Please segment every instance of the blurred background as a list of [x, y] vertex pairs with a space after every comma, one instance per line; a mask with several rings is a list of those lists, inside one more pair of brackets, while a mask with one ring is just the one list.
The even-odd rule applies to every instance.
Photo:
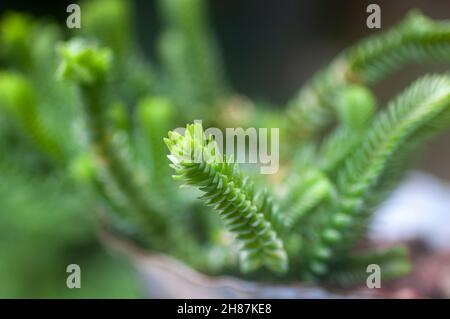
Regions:
[[[262, 0], [217, 0], [208, 2], [210, 24], [217, 37], [225, 64], [226, 76], [237, 91], [254, 99], [282, 108], [305, 81], [319, 68], [324, 65], [346, 47], [365, 36], [375, 33], [378, 29], [368, 29], [366, 25], [366, 9], [368, 4], [375, 3], [380, 5], [382, 12], [382, 30], [387, 29], [401, 19], [411, 9], [415, 8], [435, 19], [446, 19], [450, 13], [450, 2], [446, 0], [376, 1], [347, 0], [343, 1], [321, 0]], [[136, 9], [134, 21], [140, 44], [148, 56], [155, 60], [155, 41], [160, 29], [161, 21], [157, 14], [155, 1], [135, 0], [131, 1]], [[51, 17], [64, 24], [67, 17], [66, 7], [74, 1], [64, 0], [56, 2], [39, 0], [31, 2], [25, 1], [3, 0], [0, 4], [0, 11], [13, 10], [29, 12], [38, 17]], [[442, 70], [442, 65], [417, 66], [400, 71], [376, 86], [377, 97], [383, 102], [404, 87], [419, 75], [436, 70]], [[434, 141], [424, 159], [423, 168], [450, 181], [450, 149], [449, 145], [450, 135], [446, 134]]]
[[[361, 38], [380, 31], [366, 27], [366, 8], [369, 3], [378, 3], [381, 7], [381, 30], [387, 29], [403, 18], [410, 9], [416, 8], [432, 18], [441, 19], [450, 18], [450, 0], [374, 1], [349, 0], [345, 1], [322, 0], [210, 0], [208, 4], [210, 24], [217, 38], [225, 64], [226, 77], [237, 92], [281, 109], [314, 72], [327, 63], [343, 49]], [[132, 267], [120, 258], [105, 252], [100, 253], [92, 228], [89, 235], [79, 235], [80, 240], [73, 243], [77, 251], [84, 251], [86, 263], [94, 263], [99, 267], [86, 267], [86, 276], [97, 279], [83, 282], [97, 282], [85, 289], [68, 291], [65, 287], [65, 265], [71, 262], [71, 256], [60, 256], [61, 251], [55, 248], [54, 255], [48, 256], [41, 251], [27, 250], [27, 241], [34, 240], [34, 234], [23, 238], [24, 244], [17, 243], [16, 239], [6, 238], [0, 233], [0, 297], [46, 297], [51, 296], [84, 297], [131, 297], [142, 296], [142, 289]], [[132, 2], [135, 9], [135, 24], [140, 44], [151, 60], [158, 60], [155, 51], [155, 41], [161, 25], [154, 1], [137, 0]], [[67, 17], [66, 8], [72, 1], [25, 1], [1, 0], [0, 5], [0, 16], [10, 10], [25, 12], [41, 18], [51, 18], [64, 25]], [[450, 133], [441, 136], [431, 144], [420, 164], [421, 169], [450, 182]], [[375, 88], [381, 104], [420, 75], [435, 70], [443, 70], [443, 65], [431, 64], [426, 66], [414, 66], [398, 72]], [[22, 202], [20, 198], [15, 203], [11, 198], [11, 194], [6, 192], [9, 185], [2, 185], [3, 193], [0, 204], [0, 229], [13, 226], [9, 224], [8, 214], [13, 214], [4, 203], [9, 200], [9, 208]], [[59, 226], [55, 223], [50, 223], [49, 230]], [[57, 236], [41, 240], [57, 240]], [[40, 195], [36, 194], [37, 202]]]

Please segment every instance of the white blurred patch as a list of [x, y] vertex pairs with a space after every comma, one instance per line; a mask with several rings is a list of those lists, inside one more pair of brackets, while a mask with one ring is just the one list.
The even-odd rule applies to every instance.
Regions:
[[371, 239], [387, 241], [396, 240], [421, 239], [431, 247], [435, 249], [446, 249], [450, 248], [450, 185], [430, 175], [419, 172], [413, 172], [408, 177], [392, 195], [384, 205], [379, 209], [374, 218], [369, 235]]

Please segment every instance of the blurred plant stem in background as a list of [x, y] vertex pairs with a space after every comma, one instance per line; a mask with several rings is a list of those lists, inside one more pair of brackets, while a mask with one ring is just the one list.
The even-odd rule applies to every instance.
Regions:
[[[97, 237], [98, 229], [125, 237], [143, 249], [172, 255], [207, 275], [227, 274], [262, 281], [292, 282], [298, 280], [345, 285], [361, 283], [367, 262], [385, 265], [384, 279], [405, 275], [410, 269], [407, 253], [402, 246], [359, 254], [353, 249], [363, 239], [370, 217], [401, 179], [414, 155], [420, 153], [426, 141], [450, 127], [450, 79], [448, 74], [426, 76], [414, 83], [381, 109], [371, 86], [404, 63], [436, 60], [447, 62], [450, 55], [450, 22], [432, 20], [415, 11], [390, 30], [365, 39], [344, 51], [303, 86], [284, 110], [275, 110], [236, 93], [227, 82], [219, 49], [209, 27], [205, 0], [159, 0], [157, 6], [162, 24], [156, 47], [158, 61], [154, 63], [144, 56], [137, 43], [132, 2], [123, 0], [82, 1], [83, 28], [69, 31], [53, 22], [14, 12], [5, 13], [0, 22], [0, 246], [0, 297], [140, 297], [139, 279], [132, 267], [100, 245]], [[201, 120], [205, 127], [279, 128], [281, 141], [280, 160], [280, 171], [267, 178], [248, 165], [238, 168], [228, 154], [220, 154], [213, 139], [206, 140], [201, 126], [188, 124], [184, 136], [172, 131], [196, 120]], [[72, 291], [65, 286], [67, 264], [80, 264], [82, 289]], [[179, 154], [191, 145], [197, 146], [207, 160], [197, 163], [188, 162]], [[181, 188], [171, 179], [172, 167], [180, 180], [193, 187]]]

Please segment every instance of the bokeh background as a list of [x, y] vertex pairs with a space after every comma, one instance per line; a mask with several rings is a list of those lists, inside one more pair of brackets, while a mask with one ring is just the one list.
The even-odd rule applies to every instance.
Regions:
[[[411, 8], [416, 8], [432, 18], [441, 19], [450, 18], [450, 0], [377, 1], [289, 0], [209, 0], [208, 5], [211, 26], [216, 35], [225, 62], [226, 76], [236, 90], [242, 94], [275, 107], [282, 108], [301, 86], [316, 70], [329, 61], [344, 48], [361, 38], [380, 31], [366, 28], [366, 8], [369, 3], [376, 3], [381, 6], [382, 30], [388, 28], [400, 20]], [[53, 259], [40, 251], [17, 251], [14, 241], [0, 241], [0, 297], [46, 297], [50, 296], [75, 297], [131, 297], [142, 296], [142, 288], [132, 267], [121, 258], [102, 251], [93, 235], [75, 244], [77, 251], [85, 251], [85, 258], [96, 265], [87, 272], [87, 277], [96, 278], [96, 284], [77, 291], [68, 291], [65, 287], [65, 264], [71, 260], [70, 255], [61, 257], [56, 266]], [[133, 2], [135, 9], [135, 24], [141, 46], [149, 57], [155, 61], [155, 42], [161, 23], [156, 12], [156, 5], [154, 1], [137, 0]], [[27, 12], [35, 16], [52, 18], [64, 24], [67, 16], [66, 6], [75, 1], [25, 1], [1, 0], [0, 5], [0, 15], [10, 10]], [[450, 182], [450, 132], [435, 140], [428, 148], [420, 165], [421, 169]], [[420, 75], [435, 70], [443, 70], [443, 65], [431, 64], [424, 66], [414, 66], [398, 72], [375, 88], [381, 104]], [[3, 210], [0, 221], [7, 225], [7, 218]], [[12, 263], [3, 262], [13, 255], [16, 254]], [[48, 227], [56, 228], [56, 224]], [[41, 263], [40, 267], [33, 266]]]
[[[208, 5], [211, 26], [217, 37], [224, 60], [227, 77], [237, 91], [258, 100], [268, 102], [282, 108], [309, 76], [345, 48], [359, 39], [378, 31], [377, 29], [368, 29], [366, 25], [366, 9], [368, 4], [375, 3], [380, 5], [382, 13], [382, 31], [397, 23], [409, 10], [416, 8], [434, 19], [446, 19], [450, 13], [450, 2], [446, 0], [377, 1], [355, 0], [336, 1], [328, 0], [245, 0], [209, 0]], [[136, 9], [135, 14], [135, 22], [141, 46], [150, 57], [155, 59], [155, 40], [160, 29], [161, 22], [156, 12], [156, 3], [152, 0], [130, 0]], [[40, 17], [51, 17], [63, 24], [67, 18], [66, 7], [75, 1], [67, 0], [55, 1], [25, 1], [3, 0], [0, 4], [0, 12], [7, 10], [25, 11]], [[399, 72], [376, 86], [377, 97], [383, 102], [404, 87], [419, 75], [436, 70], [442, 70], [442, 65], [431, 64], [424, 66], [415, 66]], [[423, 168], [450, 181], [450, 149], [449, 145], [450, 135], [446, 134], [434, 141], [424, 158]]]

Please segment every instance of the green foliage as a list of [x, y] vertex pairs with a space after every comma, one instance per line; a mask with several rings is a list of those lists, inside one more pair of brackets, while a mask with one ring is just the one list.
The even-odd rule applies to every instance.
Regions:
[[323, 130], [333, 119], [332, 113], [336, 106], [335, 94], [343, 90], [349, 85], [355, 84], [362, 85], [371, 85], [381, 80], [390, 73], [410, 62], [439, 61], [449, 62], [450, 52], [450, 23], [446, 21], [433, 21], [416, 11], [412, 11], [406, 19], [387, 32], [377, 34], [362, 41], [351, 47], [335, 58], [331, 64], [317, 73], [310, 82], [301, 89], [296, 98], [292, 100], [288, 108], [289, 126], [291, 133], [302, 141], [314, 136]]
[[225, 97], [226, 91], [222, 71], [222, 67], [215, 41], [210, 33], [207, 23], [206, 8], [206, 2], [201, 0], [158, 0], [158, 6], [165, 24], [159, 39], [159, 54], [163, 67], [166, 72], [167, 90], [172, 95], [179, 109], [188, 113], [187, 119], [193, 120], [207, 112], [207, 116], [213, 116], [213, 112], [218, 102]]
[[[63, 267], [77, 259], [90, 266], [88, 296], [128, 296], [136, 294], [136, 285], [127, 269], [104, 252], [96, 242], [94, 225], [125, 236], [141, 247], [170, 254], [207, 273], [239, 275], [241, 269], [247, 278], [262, 280], [310, 280], [344, 285], [362, 282], [367, 264], [378, 263], [383, 269], [383, 278], [395, 278], [408, 272], [410, 267], [404, 247], [363, 253], [354, 250], [363, 237], [372, 213], [401, 179], [413, 157], [429, 139], [450, 127], [450, 78], [448, 74], [425, 76], [380, 110], [375, 96], [369, 87], [405, 63], [432, 60], [448, 61], [450, 54], [450, 23], [436, 22], [415, 12], [390, 30], [367, 39], [346, 50], [307, 83], [281, 114], [248, 99], [238, 98], [226, 82], [216, 44], [208, 27], [205, 2], [199, 0], [159, 1], [158, 8], [163, 24], [157, 47], [159, 64], [150, 63], [140, 50], [132, 26], [133, 12], [127, 0], [97, 0], [84, 3], [84, 27], [63, 43], [64, 30], [52, 22], [37, 21], [20, 13], [7, 13], [0, 22], [0, 56], [3, 68], [0, 72], [0, 176], [1, 228], [2, 240], [0, 278], [3, 296], [53, 296], [64, 293]], [[231, 127], [240, 125], [281, 128], [281, 173], [264, 179], [248, 166], [238, 167], [231, 157], [219, 152], [216, 141], [207, 139], [200, 124], [188, 125], [183, 135], [174, 132], [174, 128], [200, 118], [205, 126]], [[29, 260], [37, 261], [35, 270], [41, 275], [41, 291], [9, 275], [14, 270], [22, 276], [27, 272]], [[172, 179], [164, 140], [170, 151], [169, 157], [177, 179], [190, 187], [179, 188]], [[15, 252], [8, 248], [18, 233]]]
[[[7, 163], [2, 158], [0, 165], [2, 180], [0, 187], [0, 202], [2, 203], [0, 211], [0, 258], [2, 262], [0, 270], [0, 298], [51, 298], [88, 297], [106, 298], [113, 297], [137, 297], [139, 287], [132, 269], [123, 261], [102, 251], [95, 237], [95, 216], [90, 213], [96, 209], [95, 198], [85, 190], [77, 188], [64, 176], [59, 175], [43, 178], [30, 176], [19, 171], [15, 163]], [[77, 291], [66, 288], [66, 266], [75, 262], [81, 266], [83, 288]]]
[[10, 56], [13, 60], [14, 63], [29, 63], [30, 56], [28, 42], [32, 27], [31, 17], [13, 12], [6, 15], [3, 18], [0, 25], [0, 41], [2, 45], [0, 52], [1, 56]]
[[[153, 178], [162, 182], [169, 181], [169, 169], [167, 166], [167, 159], [160, 155], [165, 153], [165, 146], [163, 141], [160, 137], [165, 135], [171, 128], [175, 115], [174, 108], [170, 100], [163, 97], [146, 97], [140, 101], [137, 107], [138, 119], [138, 132], [136, 132], [137, 138], [141, 137], [144, 150], [142, 151], [148, 153], [143, 155], [149, 156], [147, 163], [151, 163], [152, 167], [151, 171], [154, 175]], [[165, 187], [170, 187], [169, 185], [165, 185]]]
[[83, 4], [83, 26], [79, 30], [82, 35], [86, 37], [93, 37], [103, 45], [110, 47], [118, 57], [125, 58], [125, 55], [130, 53], [134, 44], [134, 35], [132, 31], [132, 16], [130, 8], [124, 1], [118, 0], [99, 0], [95, 1], [88, 1]]
[[60, 67], [60, 72], [61, 76], [87, 86], [97, 84], [104, 81], [111, 62], [111, 52], [106, 49], [98, 49], [85, 43], [81, 40], [72, 40], [60, 48], [60, 53], [63, 59], [63, 62]]
[[41, 152], [51, 160], [57, 163], [62, 162], [64, 154], [61, 146], [51, 135], [46, 126], [42, 117], [39, 113], [37, 102], [37, 98], [31, 84], [26, 78], [17, 73], [11, 72], [2, 72], [0, 75], [0, 90], [3, 94], [0, 98], [0, 107], [5, 108], [5, 114], [20, 125], [26, 133], [28, 138], [37, 146]]
[[306, 165], [303, 167], [299, 168], [299, 175], [294, 175], [288, 183], [290, 190], [284, 199], [282, 209], [285, 221], [284, 222], [285, 226], [290, 229], [297, 225], [316, 207], [322, 202], [330, 199], [333, 195], [334, 187], [324, 173], [310, 165]]
[[398, 26], [380, 36], [378, 36], [364, 40], [358, 45], [350, 49], [345, 53], [346, 59], [349, 63], [349, 77], [355, 77], [358, 81], [370, 84], [378, 81], [401, 66], [411, 62], [416, 62], [430, 60], [444, 61], [448, 63], [450, 47], [449, 43], [450, 35], [450, 23], [447, 21], [434, 21], [416, 11], [412, 11], [408, 15]]
[[141, 223], [151, 237], [155, 233], [164, 234], [167, 230], [166, 222], [157, 211], [157, 207], [142, 193], [140, 185], [133, 177], [135, 173], [126, 156], [120, 153], [115, 146], [111, 138], [111, 130], [107, 123], [104, 105], [109, 104], [105, 99], [106, 93], [104, 85], [109, 68], [110, 60], [110, 52], [82, 42], [75, 39], [61, 48], [62, 62], [60, 69], [60, 74], [67, 79], [71, 80], [79, 85], [84, 107], [90, 146], [95, 157], [95, 164], [100, 172], [105, 175], [101, 177], [109, 181], [103, 182], [104, 187], [113, 186], [119, 194], [135, 217], [137, 223]]
[[[449, 76], [429, 76], [419, 80], [398, 97], [376, 116], [358, 144], [353, 147], [353, 151], [345, 158], [341, 169], [337, 172], [336, 183], [337, 196], [330, 204], [326, 205], [327, 215], [320, 218], [316, 215], [316, 226], [334, 234], [333, 238], [329, 238], [324, 234], [309, 241], [308, 245], [311, 249], [326, 250], [327, 254], [318, 258], [312, 258], [312, 270], [322, 276], [334, 255], [339, 256], [352, 245], [367, 223], [367, 218], [373, 211], [373, 207], [383, 199], [387, 192], [387, 185], [392, 186], [407, 166], [405, 160], [415, 148], [423, 143], [424, 139], [446, 127], [430, 127], [434, 120], [443, 116], [449, 110], [450, 102]], [[395, 174], [390, 171], [395, 170]]]
[[337, 93], [335, 105], [338, 121], [343, 125], [355, 130], [364, 128], [368, 121], [372, 116], [376, 108], [376, 102], [371, 91], [366, 88], [367, 87], [356, 85], [349, 85]]
[[363, 282], [367, 279], [367, 266], [371, 264], [373, 260], [376, 260], [381, 271], [383, 280], [387, 280], [400, 277], [404, 274], [410, 272], [411, 266], [408, 260], [408, 251], [406, 247], [401, 245], [365, 253], [360, 253], [349, 256], [336, 261], [333, 266], [334, 270], [327, 280], [342, 286]]
[[201, 126], [196, 124], [187, 126], [186, 133], [182, 136], [175, 132], [169, 132], [169, 138], [165, 140], [171, 153], [170, 157], [173, 167], [177, 173], [177, 177], [183, 179], [187, 184], [198, 186], [204, 194], [201, 198], [205, 203], [218, 211], [229, 231], [235, 235], [240, 247], [241, 269], [246, 272], [253, 270], [263, 265], [277, 272], [285, 272], [287, 268], [287, 256], [281, 241], [270, 223], [273, 215], [273, 207], [267, 203], [267, 194], [262, 192], [260, 202], [256, 202], [256, 196], [251, 182], [238, 171], [235, 164], [220, 154], [216, 143], [211, 140], [207, 141]]

